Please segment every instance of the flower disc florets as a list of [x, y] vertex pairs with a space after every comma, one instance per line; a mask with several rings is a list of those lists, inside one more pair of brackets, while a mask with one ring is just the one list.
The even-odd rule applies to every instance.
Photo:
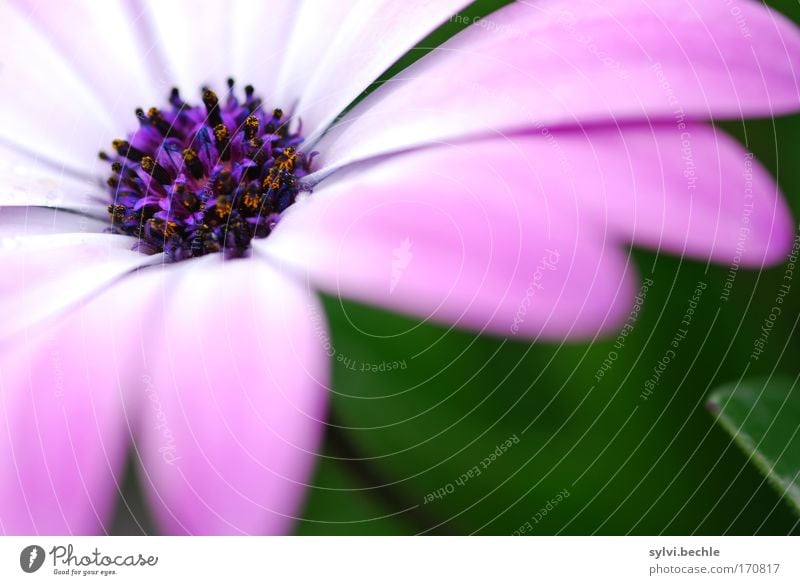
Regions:
[[140, 128], [126, 139], [113, 140], [113, 155], [101, 151], [100, 158], [111, 163], [112, 174], [108, 180], [112, 203], [108, 207], [112, 225], [111, 231], [136, 237], [138, 249], [146, 254], [164, 252], [169, 260], [176, 261], [222, 251], [231, 256], [245, 256], [253, 238], [269, 236], [284, 210], [294, 203], [302, 188], [301, 179], [310, 172], [313, 155], [307, 156], [298, 149], [303, 140], [300, 129], [292, 129], [293, 123], [280, 109], [266, 110], [250, 85], [245, 88], [243, 102], [235, 96], [233, 80], [229, 80], [227, 96], [221, 101], [215, 92], [207, 88], [202, 91], [202, 106], [185, 103], [176, 88], [171, 91], [169, 109], [136, 110]]

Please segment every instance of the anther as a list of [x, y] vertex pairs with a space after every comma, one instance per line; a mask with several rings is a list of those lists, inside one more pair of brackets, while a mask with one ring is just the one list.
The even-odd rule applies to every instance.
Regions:
[[131, 146], [129, 142], [119, 139], [115, 139], [112, 143], [112, 145], [119, 155], [124, 157], [134, 162], [140, 162], [145, 155], [145, 153], [135, 147]]
[[226, 196], [219, 196], [217, 199], [215, 209], [217, 215], [221, 220], [231, 214], [232, 206], [230, 202]]
[[221, 115], [219, 109], [219, 101], [216, 93], [207, 88], [203, 93], [202, 98], [208, 114], [208, 123], [212, 128], [222, 122]]
[[257, 117], [253, 115], [249, 115], [246, 119], [244, 123], [244, 134], [245, 140], [250, 141], [255, 137], [258, 132], [259, 128], [259, 121]]
[[284, 114], [282, 109], [276, 108], [273, 112], [272, 116], [268, 122], [265, 130], [269, 133], [272, 133], [276, 131], [280, 125], [280, 122]]
[[173, 131], [173, 129], [163, 116], [159, 109], [152, 106], [148, 111], [147, 118], [152, 125], [159, 130], [159, 131], [166, 139]]
[[121, 223], [125, 218], [125, 214], [126, 210], [125, 206], [121, 205], [110, 204], [107, 208], [113, 222]]
[[204, 173], [203, 164], [199, 159], [197, 154], [192, 148], [187, 148], [183, 150], [182, 154], [184, 162], [192, 175], [196, 179], [201, 179]]
[[220, 158], [224, 161], [230, 160], [229, 141], [229, 132], [227, 127], [223, 124], [219, 124], [214, 127], [214, 132], [217, 148], [220, 154]]
[[169, 101], [171, 105], [177, 109], [181, 109], [186, 103], [181, 99], [179, 90], [177, 87], [173, 87], [170, 93]]
[[146, 155], [142, 160], [141, 165], [142, 169], [149, 174], [161, 184], [166, 185], [170, 184], [172, 180], [168, 172], [151, 157]]

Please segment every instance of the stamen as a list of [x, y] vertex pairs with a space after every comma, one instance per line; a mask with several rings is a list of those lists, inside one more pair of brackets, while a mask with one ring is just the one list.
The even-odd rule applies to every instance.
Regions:
[[139, 162], [145, 157], [145, 153], [135, 147], [131, 146], [129, 142], [119, 139], [115, 139], [112, 143], [113, 148], [117, 151], [119, 155], [128, 159], [134, 162]]
[[217, 95], [213, 91], [206, 89], [203, 93], [202, 98], [208, 114], [208, 123], [212, 128], [222, 122], [222, 120], [219, 109], [219, 103]]
[[259, 122], [257, 116], [251, 115], [246, 118], [244, 125], [244, 132], [245, 140], [250, 141], [255, 137], [258, 132], [259, 128]]
[[171, 183], [172, 179], [167, 171], [162, 167], [150, 156], [146, 156], [142, 159], [141, 166], [143, 170], [148, 173], [162, 185], [167, 185]]
[[147, 117], [148, 121], [160, 132], [163, 137], [168, 137], [173, 130], [173, 128], [165, 119], [161, 112], [157, 108], [153, 107], [148, 110]]
[[186, 148], [182, 153], [184, 162], [194, 178], [199, 180], [203, 175], [204, 171], [203, 166], [198, 157], [197, 153], [192, 148]]
[[228, 161], [230, 159], [229, 142], [229, 132], [227, 127], [223, 124], [219, 124], [214, 127], [214, 132], [217, 148], [220, 154], [220, 158], [224, 161]]
[[135, 113], [143, 135], [112, 141], [113, 154], [101, 151], [98, 158], [110, 163], [111, 173], [108, 182], [112, 202], [108, 208], [112, 232], [137, 237], [136, 249], [143, 253], [164, 252], [169, 260], [176, 261], [222, 251], [233, 258], [246, 255], [253, 238], [267, 237], [275, 228], [283, 211], [295, 202], [302, 187], [301, 179], [310, 172], [313, 153], [307, 156], [296, 148], [304, 141], [299, 133], [290, 131], [290, 119], [285, 120], [282, 109], [264, 110], [251, 85], [244, 87], [245, 102], [238, 101], [233, 78], [228, 80], [224, 106], [212, 89], [202, 88], [202, 106], [193, 106], [183, 100], [177, 88], [169, 92], [170, 109], [138, 108]]
[[181, 109], [185, 104], [180, 96], [179, 89], [176, 87], [172, 88], [169, 99], [170, 104], [177, 109]]

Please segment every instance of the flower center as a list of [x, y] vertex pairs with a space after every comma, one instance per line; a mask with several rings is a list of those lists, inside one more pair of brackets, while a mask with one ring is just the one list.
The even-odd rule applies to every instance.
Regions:
[[228, 79], [228, 93], [222, 101], [213, 90], [203, 88], [202, 106], [185, 103], [176, 88], [171, 91], [169, 109], [136, 110], [140, 128], [125, 140], [117, 139], [112, 142], [114, 154], [100, 153], [100, 158], [111, 164], [112, 174], [108, 180], [112, 203], [108, 206], [112, 232], [134, 236], [138, 241], [135, 248], [146, 254], [163, 252], [171, 262], [216, 252], [238, 257], [245, 255], [253, 238], [268, 237], [285, 210], [294, 203], [302, 188], [300, 180], [310, 172], [314, 153], [308, 156], [297, 150], [303, 139], [299, 129], [293, 132], [291, 121], [280, 109], [266, 110], [251, 86], [245, 87], [243, 102], [235, 96], [233, 79]]

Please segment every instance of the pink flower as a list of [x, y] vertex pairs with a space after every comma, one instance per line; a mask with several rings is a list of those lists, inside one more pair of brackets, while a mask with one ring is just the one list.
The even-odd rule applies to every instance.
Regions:
[[[76, 2], [57, 8], [42, 0], [3, 3], [0, 129], [0, 348], [0, 531], [9, 534], [102, 533], [113, 508], [125, 459], [132, 451], [160, 529], [168, 533], [281, 533], [290, 530], [312, 468], [325, 420], [331, 347], [316, 288], [440, 322], [503, 335], [535, 339], [588, 338], [618, 327], [630, 308], [637, 280], [625, 245], [649, 246], [704, 260], [756, 267], [781, 261], [791, 243], [792, 219], [772, 178], [739, 144], [703, 120], [778, 115], [799, 109], [800, 34], [786, 19], [755, 2], [656, 0], [551, 0], [512, 4], [474, 23], [339, 116], [388, 67], [446, 19], [457, 19], [467, 0], [381, 0], [334, 2]], [[258, 93], [204, 94], [204, 104], [173, 93], [172, 108], [140, 113], [140, 127], [101, 162], [96, 152], [127, 130], [138, 105], [165, 105], [172, 84], [189, 93], [205, 84], [218, 86], [228, 74], [255, 85]]]

